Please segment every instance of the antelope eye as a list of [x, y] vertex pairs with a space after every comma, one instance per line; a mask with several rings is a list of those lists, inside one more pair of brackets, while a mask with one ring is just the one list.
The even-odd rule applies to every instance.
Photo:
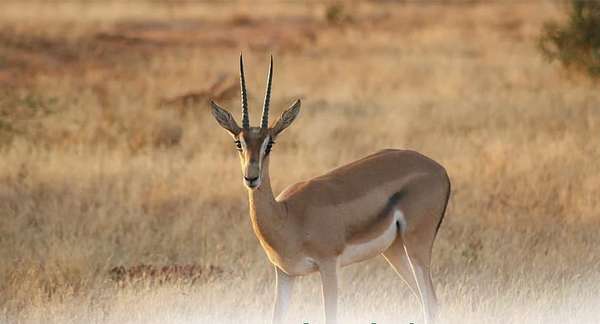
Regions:
[[241, 142], [238, 140], [235, 141], [236, 149], [241, 152], [242, 150]]
[[275, 143], [275, 142], [271, 140], [270, 140], [267, 145], [265, 151], [266, 155], [267, 154], [271, 151], [273, 143], [274, 145]]

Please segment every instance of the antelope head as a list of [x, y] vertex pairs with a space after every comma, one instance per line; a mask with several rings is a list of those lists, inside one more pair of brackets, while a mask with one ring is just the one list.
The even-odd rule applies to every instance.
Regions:
[[299, 113], [301, 104], [299, 99], [289, 108], [283, 112], [276, 122], [269, 126], [269, 109], [273, 71], [273, 57], [271, 56], [266, 90], [260, 127], [251, 127], [249, 120], [247, 96], [242, 56], [240, 54], [240, 75], [241, 95], [242, 117], [242, 127], [240, 127], [230, 113], [225, 109], [221, 107], [211, 100], [211, 111], [217, 122], [233, 137], [236, 148], [239, 154], [242, 170], [243, 182], [249, 189], [253, 190], [259, 188], [261, 184], [263, 171], [263, 166], [268, 159], [272, 148], [278, 135], [285, 129], [292, 124]]

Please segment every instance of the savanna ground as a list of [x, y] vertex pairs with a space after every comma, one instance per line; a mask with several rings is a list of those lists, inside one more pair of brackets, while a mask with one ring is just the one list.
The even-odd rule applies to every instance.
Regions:
[[[536, 49], [536, 38], [545, 20], [562, 17], [559, 3], [538, 1], [458, 4], [367, 2], [340, 6], [262, 3], [96, 2], [1, 2], [0, 9], [0, 323], [265, 323], [270, 317], [274, 273], [251, 230], [234, 144], [208, 113], [207, 98], [211, 96], [239, 116], [238, 54], [244, 51], [253, 122], [258, 122], [269, 53], [275, 55], [273, 117], [297, 97], [304, 99], [301, 116], [274, 146], [271, 173], [275, 190], [385, 147], [410, 148], [428, 155], [446, 167], [453, 183], [451, 202], [433, 250], [433, 275], [445, 323], [595, 323], [600, 321], [600, 203], [598, 193], [600, 182], [600, 92], [593, 83], [563, 73], [556, 65], [546, 63]], [[340, 313], [342, 323], [397, 323], [422, 322], [419, 303], [381, 257], [342, 270]], [[321, 322], [321, 300], [318, 274], [299, 280], [290, 313], [290, 323]]]

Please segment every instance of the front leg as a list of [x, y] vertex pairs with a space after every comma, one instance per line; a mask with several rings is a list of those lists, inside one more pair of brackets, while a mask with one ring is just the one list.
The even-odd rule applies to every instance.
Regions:
[[295, 278], [290, 276], [284, 272], [276, 266], [275, 268], [276, 272], [276, 293], [274, 305], [272, 323], [275, 324], [279, 324], [284, 323], [283, 319], [290, 303], [291, 295]]
[[337, 274], [339, 265], [337, 258], [336, 259], [328, 260], [319, 264], [319, 269], [322, 282], [323, 301], [325, 313], [326, 324], [337, 324], [337, 319], [338, 279]]

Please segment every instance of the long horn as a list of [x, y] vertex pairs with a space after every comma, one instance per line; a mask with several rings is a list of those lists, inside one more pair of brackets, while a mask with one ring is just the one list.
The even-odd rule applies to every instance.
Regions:
[[240, 77], [241, 93], [242, 115], [242, 124], [243, 128], [249, 128], [250, 126], [249, 120], [248, 105], [247, 93], [243, 66], [243, 61], [242, 54], [240, 54]]
[[273, 56], [271, 55], [269, 70], [268, 77], [267, 87], [264, 102], [263, 108], [262, 119], [261, 128], [268, 128], [269, 108], [271, 93], [271, 89], [273, 70]]

